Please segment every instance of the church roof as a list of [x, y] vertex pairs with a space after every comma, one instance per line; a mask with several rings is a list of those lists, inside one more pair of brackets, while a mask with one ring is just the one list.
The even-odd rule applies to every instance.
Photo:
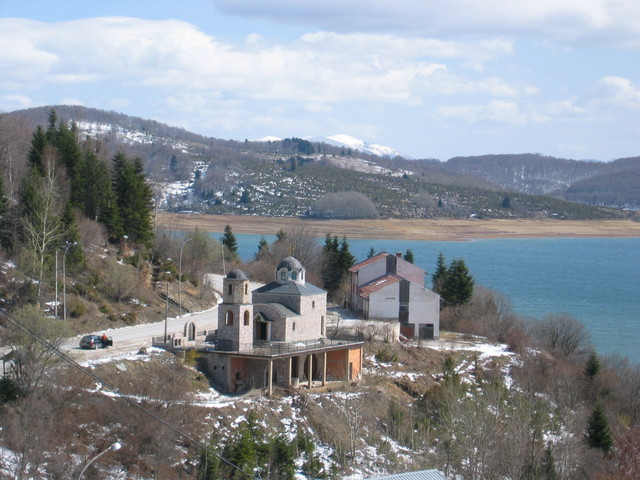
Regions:
[[233, 269], [227, 274], [227, 278], [229, 279], [233, 279], [248, 280], [248, 278], [244, 272], [238, 269]]
[[279, 269], [286, 268], [287, 270], [291, 270], [295, 269], [299, 270], [303, 268], [302, 265], [299, 260], [291, 256], [288, 256], [280, 261], [276, 268], [276, 270], [281, 270]]
[[309, 283], [301, 284], [294, 282], [281, 283], [274, 281], [255, 290], [251, 293], [264, 293], [288, 295], [294, 295], [301, 296], [327, 294], [325, 293], [327, 292]]

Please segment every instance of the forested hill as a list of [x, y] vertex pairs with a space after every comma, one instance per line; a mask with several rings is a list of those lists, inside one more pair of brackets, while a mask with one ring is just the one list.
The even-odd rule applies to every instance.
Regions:
[[[14, 170], [20, 158], [26, 158], [34, 127], [46, 124], [51, 108], [55, 109], [58, 118], [72, 123], [79, 137], [92, 139], [97, 153], [108, 165], [114, 153], [123, 150], [131, 157], [139, 157], [149, 178], [156, 187], [155, 199], [161, 208], [173, 211], [197, 211], [205, 213], [231, 213], [288, 216], [312, 215], [322, 217], [361, 217], [374, 216], [408, 218], [461, 217], [501, 218], [508, 217], [580, 219], [611, 218], [627, 215], [614, 207], [640, 205], [640, 199], [633, 194], [594, 198], [593, 189], [604, 187], [596, 180], [611, 181], [610, 175], [636, 168], [633, 159], [610, 163], [584, 162], [531, 155], [494, 156], [458, 158], [443, 162], [433, 159], [412, 160], [382, 157], [343, 147], [296, 138], [273, 141], [226, 140], [206, 137], [150, 120], [78, 106], [47, 106], [0, 115], [0, 162], [7, 166], [10, 158]], [[590, 179], [596, 182], [573, 190], [569, 188], [575, 183]], [[613, 208], [593, 208], [594, 204]], [[581, 203], [567, 202], [564, 197]]]

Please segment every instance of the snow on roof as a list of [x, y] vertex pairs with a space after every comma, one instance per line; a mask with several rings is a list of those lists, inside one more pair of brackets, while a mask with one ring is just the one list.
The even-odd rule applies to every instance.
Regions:
[[404, 279], [397, 275], [392, 274], [380, 277], [362, 286], [358, 291], [359, 296], [363, 298], [368, 298], [371, 294], [380, 290], [388, 286], [393, 284], [398, 283]]

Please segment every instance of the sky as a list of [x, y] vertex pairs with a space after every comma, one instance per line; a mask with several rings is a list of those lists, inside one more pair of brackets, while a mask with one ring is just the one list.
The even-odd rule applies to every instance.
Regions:
[[210, 137], [239, 140], [278, 137], [318, 137], [344, 134], [397, 149], [408, 157], [447, 159], [456, 156], [513, 153], [536, 153], [566, 158], [608, 160], [640, 155], [640, 0], [538, 0], [529, 3], [510, 0], [123, 0], [0, 0], [0, 110], [5, 112], [45, 105], [76, 104], [152, 119]]

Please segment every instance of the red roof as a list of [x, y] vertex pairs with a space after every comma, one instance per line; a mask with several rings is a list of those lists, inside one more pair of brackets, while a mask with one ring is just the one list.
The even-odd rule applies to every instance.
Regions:
[[348, 271], [352, 272], [356, 272], [361, 268], [377, 261], [381, 259], [392, 255], [386, 252], [383, 252], [359, 263], [355, 265], [348, 269]]
[[399, 276], [391, 274], [380, 277], [364, 285], [358, 290], [359, 296], [366, 298], [370, 296], [370, 294], [380, 290], [388, 286], [399, 282], [403, 280], [403, 278]]

